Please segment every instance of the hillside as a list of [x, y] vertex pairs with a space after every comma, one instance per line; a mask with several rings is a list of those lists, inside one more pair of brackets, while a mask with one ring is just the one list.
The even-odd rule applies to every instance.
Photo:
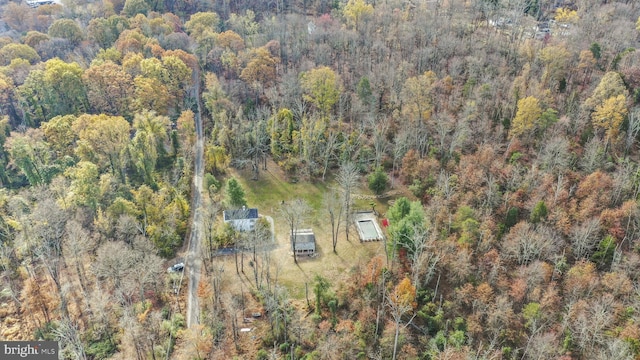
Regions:
[[[403, 0], [315, 0], [231, 1], [71, 0], [47, 4], [0, 0], [0, 340], [58, 340], [64, 359], [640, 359], [640, 305], [638, 301], [640, 156], [640, 8], [636, 1], [494, 0], [407, 1]], [[375, 209], [374, 219], [388, 221], [384, 241], [360, 243], [353, 213]], [[261, 216], [252, 232], [237, 231], [222, 221], [222, 210], [257, 207]], [[292, 257], [290, 231], [313, 228], [318, 247], [314, 257]], [[196, 121], [201, 113], [204, 126], [204, 192], [195, 191]], [[197, 291], [199, 311], [187, 316], [188, 275], [196, 255], [203, 266]], [[186, 240], [193, 235], [201, 242], [201, 254], [191, 254]], [[186, 261], [184, 272], [166, 268]]]

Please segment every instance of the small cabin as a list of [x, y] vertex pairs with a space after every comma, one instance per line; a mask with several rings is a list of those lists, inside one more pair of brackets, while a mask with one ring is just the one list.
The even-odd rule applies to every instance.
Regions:
[[294, 256], [303, 256], [301, 255], [311, 256], [315, 255], [316, 249], [316, 241], [314, 233], [311, 229], [301, 229], [295, 231], [291, 238], [291, 245]]

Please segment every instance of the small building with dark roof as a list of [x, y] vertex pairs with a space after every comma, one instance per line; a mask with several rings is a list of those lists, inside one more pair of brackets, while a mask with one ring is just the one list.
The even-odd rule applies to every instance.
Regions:
[[225, 223], [229, 223], [235, 230], [240, 231], [250, 231], [254, 230], [258, 217], [258, 208], [248, 208], [244, 207], [240, 209], [223, 210], [223, 218]]
[[314, 233], [311, 229], [300, 229], [295, 231], [291, 238], [291, 246], [294, 256], [299, 256], [304, 255], [311, 256], [315, 254], [316, 250], [316, 241]]

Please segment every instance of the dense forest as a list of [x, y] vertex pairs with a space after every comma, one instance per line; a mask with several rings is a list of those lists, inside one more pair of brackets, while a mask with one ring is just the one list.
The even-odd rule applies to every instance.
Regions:
[[[640, 165], [640, 51], [640, 5], [634, 0], [106, 0], [63, 0], [58, 4], [31, 7], [25, 1], [0, 1], [0, 340], [59, 340], [64, 359], [640, 359]], [[243, 237], [212, 220], [206, 223], [209, 248], [204, 255], [200, 323], [187, 327], [183, 305], [175, 296], [179, 274], [167, 274], [166, 265], [182, 249], [191, 224], [197, 117], [204, 121], [205, 213], [215, 221], [224, 206], [244, 205], [242, 190], [229, 171], [240, 168], [257, 180], [271, 162], [292, 182], [339, 184], [323, 209], [293, 208], [292, 217], [312, 212], [331, 221], [335, 239], [349, 236], [352, 189], [382, 193], [392, 187], [407, 190], [385, 212], [389, 222], [384, 254], [352, 267], [345, 282], [317, 275], [309, 286], [306, 304], [291, 298], [292, 288], [278, 282], [268, 252], [255, 253], [265, 227], [243, 240], [253, 245], [251, 285], [237, 291], [226, 287], [216, 266], [215, 248], [232, 245]], [[263, 309], [265, 328], [251, 345], [238, 338], [238, 310], [251, 300]]]

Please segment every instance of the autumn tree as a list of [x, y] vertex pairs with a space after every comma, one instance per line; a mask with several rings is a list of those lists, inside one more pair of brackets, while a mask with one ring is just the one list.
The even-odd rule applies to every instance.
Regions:
[[[393, 318], [395, 326], [395, 332], [393, 349], [393, 355], [392, 359], [395, 360], [396, 358], [400, 327], [401, 327], [402, 317], [411, 312], [417, 307], [416, 298], [416, 291], [415, 286], [411, 283], [410, 279], [405, 277], [394, 289], [387, 297], [387, 304], [390, 309], [392, 318]], [[413, 318], [406, 322], [408, 326]]]
[[604, 74], [591, 96], [585, 100], [585, 106], [591, 110], [603, 105], [608, 99], [617, 98], [622, 94], [625, 100], [628, 93], [620, 74], [616, 72], [611, 71]]
[[34, 64], [40, 61], [40, 57], [36, 51], [30, 46], [25, 44], [11, 43], [0, 48], [0, 66], [6, 66], [10, 64], [12, 60], [17, 59], [23, 59], [29, 61], [29, 63]]
[[249, 54], [249, 59], [246, 66], [240, 74], [240, 78], [253, 87], [258, 84], [264, 87], [268, 87], [272, 85], [276, 79], [277, 66], [279, 62], [278, 58], [272, 56], [270, 52], [264, 47], [259, 47], [261, 48], [253, 49]]
[[592, 122], [595, 128], [599, 129], [604, 131], [607, 142], [616, 142], [619, 134], [621, 124], [622, 124], [627, 114], [626, 97], [622, 94], [607, 99], [600, 105], [596, 106], [595, 110], [592, 114]]
[[96, 113], [105, 113], [111, 115], [130, 115], [131, 100], [134, 94], [133, 81], [131, 75], [125, 72], [121, 67], [110, 61], [107, 61], [102, 64], [97, 65], [93, 65], [85, 71], [82, 77], [87, 89], [87, 95], [90, 106]]
[[76, 150], [76, 154], [82, 159], [96, 163], [100, 169], [108, 169], [114, 175], [123, 179], [124, 177], [124, 154], [127, 148], [129, 141], [130, 125], [123, 117], [103, 115], [88, 115], [81, 115], [72, 125], [72, 128], [79, 138]]
[[73, 114], [87, 110], [87, 103], [86, 90], [82, 81], [83, 69], [76, 63], [66, 63], [56, 58], [46, 62], [43, 70], [35, 70], [29, 73], [23, 84], [17, 90], [20, 101], [25, 111], [28, 123], [37, 126], [41, 122], [58, 115]]
[[516, 137], [526, 133], [531, 133], [536, 127], [538, 121], [543, 113], [538, 99], [532, 96], [531, 96], [518, 100], [516, 115], [511, 123], [510, 134], [512, 137]]
[[374, 10], [373, 5], [369, 4], [364, 0], [349, 0], [343, 9], [343, 14], [347, 21], [347, 23], [357, 29], [360, 22], [363, 18], [368, 16], [372, 14]]
[[338, 75], [329, 67], [323, 66], [309, 71], [301, 75], [300, 82], [301, 86], [305, 93], [304, 99], [310, 102], [316, 106], [324, 117], [328, 117], [333, 106], [337, 102], [341, 92], [340, 79]]
[[72, 126], [76, 118], [74, 115], [67, 115], [65, 116], [57, 116], [47, 122], [41, 124], [40, 129], [43, 130], [45, 138], [50, 145], [52, 150], [55, 152], [57, 158], [62, 158], [66, 156], [73, 156], [74, 147], [77, 139], [77, 135], [73, 130]]

